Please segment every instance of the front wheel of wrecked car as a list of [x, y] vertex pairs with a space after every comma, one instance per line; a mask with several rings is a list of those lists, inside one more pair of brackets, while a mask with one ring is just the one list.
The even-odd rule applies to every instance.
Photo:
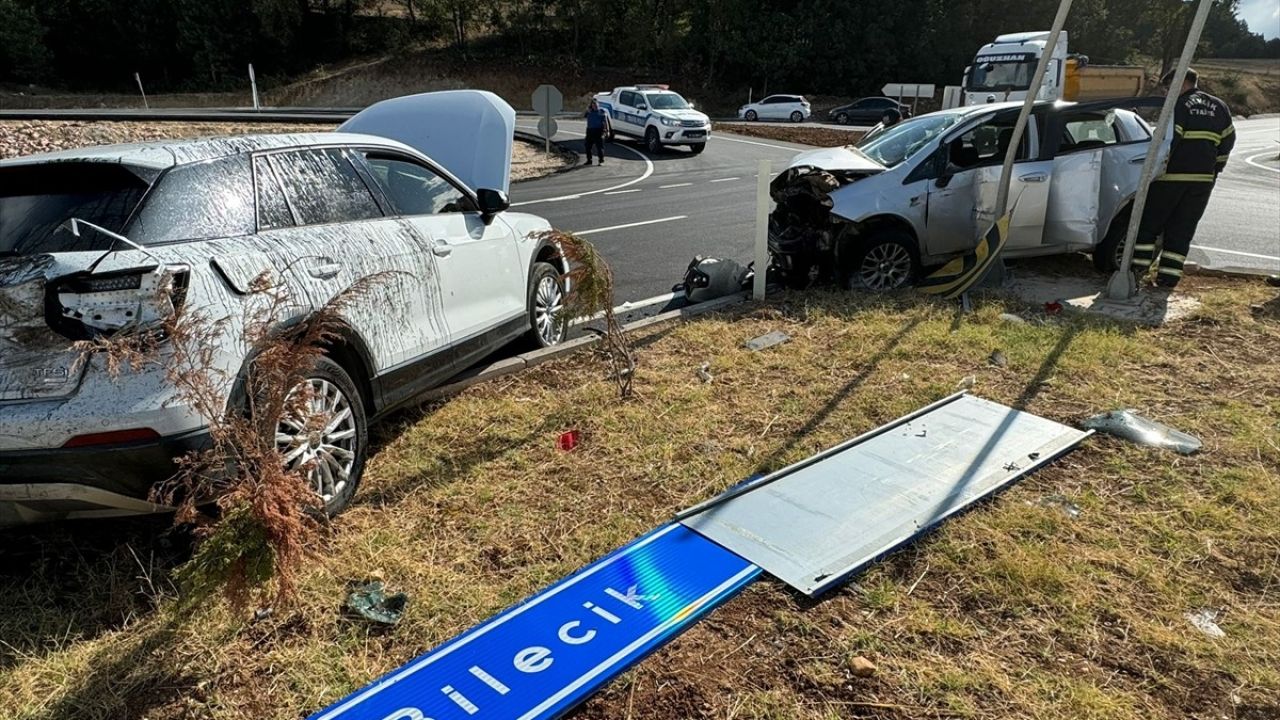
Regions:
[[535, 264], [530, 276], [528, 302], [528, 312], [530, 325], [529, 338], [538, 349], [554, 346], [564, 341], [567, 329], [565, 314], [565, 302], [564, 281], [555, 267], [545, 262], [540, 262]]
[[855, 246], [848, 264], [849, 287], [877, 292], [885, 292], [900, 289], [913, 283], [917, 275], [917, 263], [915, 258], [914, 241], [909, 235], [899, 230], [887, 230], [873, 235], [863, 242]]
[[326, 357], [320, 357], [306, 377], [293, 388], [287, 397], [284, 410], [276, 428], [276, 446], [287, 469], [300, 473], [319, 497], [326, 515], [332, 517], [344, 510], [354, 495], [363, 472], [368, 451], [367, 417], [362, 398], [349, 374], [338, 364]]

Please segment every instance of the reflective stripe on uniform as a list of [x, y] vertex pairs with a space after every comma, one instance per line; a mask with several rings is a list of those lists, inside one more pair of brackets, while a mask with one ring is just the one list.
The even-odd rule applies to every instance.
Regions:
[[1182, 125], [1175, 124], [1173, 127], [1174, 133], [1179, 136], [1182, 136], [1184, 131]]
[[1134, 251], [1154, 251], [1156, 246], [1153, 244], [1134, 244]]
[[1234, 133], [1234, 125], [1230, 125], [1221, 133], [1221, 137], [1224, 138]]
[[1209, 131], [1186, 131], [1181, 134], [1182, 140], [1206, 140], [1212, 142], [1216, 145], [1220, 144], [1223, 138], [1221, 134]]
[[1215, 182], [1216, 176], [1212, 173], [1167, 173], [1156, 178], [1156, 181], [1181, 182]]
[[1217, 155], [1216, 158], [1216, 162], [1221, 163], [1225, 163], [1229, 159], [1229, 155]]
[[1186, 256], [1166, 250], [1161, 255], [1162, 262], [1165, 260], [1173, 260], [1182, 263], [1186, 261]]
[[1168, 267], [1160, 267], [1157, 272], [1157, 274], [1162, 274], [1177, 277], [1182, 277], [1184, 272], [1180, 269], [1177, 269]]

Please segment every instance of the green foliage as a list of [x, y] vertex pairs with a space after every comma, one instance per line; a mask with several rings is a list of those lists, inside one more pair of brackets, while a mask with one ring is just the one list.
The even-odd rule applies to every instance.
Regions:
[[[1025, 0], [1013, 3], [984, 0], [789, 0], [403, 0], [0, 0], [0, 81], [46, 79], [72, 88], [128, 90], [137, 71], [153, 90], [216, 90], [244, 83], [245, 66], [252, 61], [261, 75], [288, 75], [360, 54], [387, 52], [415, 39], [449, 46], [469, 54], [482, 40], [508, 57], [564, 57], [585, 67], [627, 68], [640, 79], [678, 79], [716, 85], [843, 95], [875, 92], [887, 80], [955, 83], [977, 48], [1001, 33], [1049, 28], [1059, 0]], [[1181, 0], [1076, 0], [1067, 24], [1071, 50], [1089, 55], [1094, 63], [1120, 63], [1153, 56], [1167, 67], [1179, 52], [1195, 5]], [[1236, 17], [1238, 0], [1219, 0], [1211, 13], [1199, 51], [1200, 56], [1259, 57], [1280, 55], [1280, 41], [1266, 42]]]
[[190, 560], [178, 568], [174, 578], [181, 591], [182, 605], [191, 608], [198, 607], [212, 598], [226, 594], [237, 607], [245, 607], [250, 590], [261, 587], [273, 578], [276, 561], [275, 554], [264, 527], [248, 508], [241, 507], [230, 511], [219, 520], [197, 546]]

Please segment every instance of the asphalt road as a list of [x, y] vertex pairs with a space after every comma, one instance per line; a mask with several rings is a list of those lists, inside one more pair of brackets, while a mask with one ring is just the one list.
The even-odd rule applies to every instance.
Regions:
[[[514, 209], [542, 215], [559, 228], [588, 236], [596, 245], [615, 271], [617, 302], [632, 302], [671, 291], [694, 255], [734, 258], [746, 264], [752, 255], [755, 215], [755, 180], [758, 160], [769, 160], [776, 174], [805, 146], [720, 133], [713, 134], [708, 148], [696, 157], [681, 147], [650, 156], [636, 144], [625, 142], [606, 144], [606, 164], [582, 167], [546, 178], [512, 185]], [[1236, 121], [1237, 146], [1200, 225], [1189, 259], [1207, 267], [1263, 273], [1280, 273], [1280, 164], [1273, 159], [1280, 151], [1280, 118]], [[562, 120], [556, 140], [579, 141], [585, 128], [581, 122]], [[533, 129], [532, 119], [520, 118], [519, 127]]]

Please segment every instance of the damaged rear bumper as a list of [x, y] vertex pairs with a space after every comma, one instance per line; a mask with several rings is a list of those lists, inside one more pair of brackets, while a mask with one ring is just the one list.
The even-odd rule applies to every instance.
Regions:
[[0, 527], [61, 519], [105, 517], [163, 512], [170, 509], [150, 502], [148, 498], [155, 485], [173, 476], [177, 469], [175, 460], [191, 452], [206, 448], [211, 444], [208, 430], [199, 430], [156, 440], [79, 448], [65, 448], [0, 452]]

